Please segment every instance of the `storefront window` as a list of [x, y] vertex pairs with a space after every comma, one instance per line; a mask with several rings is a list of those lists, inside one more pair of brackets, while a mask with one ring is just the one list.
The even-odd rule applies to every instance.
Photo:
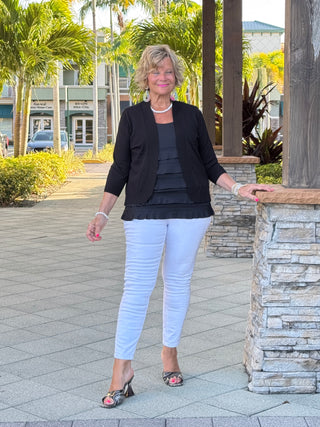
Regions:
[[93, 142], [93, 122], [92, 118], [85, 117], [83, 118], [73, 118], [73, 122], [74, 136], [75, 144], [92, 144]]

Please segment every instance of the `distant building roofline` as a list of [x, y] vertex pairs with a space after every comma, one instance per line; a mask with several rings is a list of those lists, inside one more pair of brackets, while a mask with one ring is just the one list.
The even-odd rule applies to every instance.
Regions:
[[242, 24], [243, 30], [244, 32], [248, 32], [255, 33], [253, 32], [280, 33], [284, 33], [286, 29], [258, 21], [243, 21]]

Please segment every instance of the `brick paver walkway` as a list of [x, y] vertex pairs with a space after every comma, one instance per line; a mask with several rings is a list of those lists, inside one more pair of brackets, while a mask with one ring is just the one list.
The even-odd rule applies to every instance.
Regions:
[[162, 286], [160, 280], [152, 296], [145, 326], [134, 361], [135, 377], [133, 385], [136, 394], [117, 409], [107, 410], [100, 407], [100, 400], [110, 381], [116, 316], [122, 289], [124, 258], [124, 237], [120, 218], [123, 200], [119, 200], [111, 215], [111, 219], [100, 243], [92, 244], [84, 238], [88, 221], [96, 211], [103, 191], [107, 165], [87, 165], [87, 174], [75, 177], [52, 196], [32, 207], [0, 209], [0, 239], [1, 243], [0, 288], [0, 426], [70, 426], [141, 427], [154, 426], [273, 427], [320, 426], [320, 401], [318, 395], [256, 395], [247, 390], [247, 377], [242, 365], [242, 359], [251, 280], [251, 259], [229, 259], [207, 258], [202, 248], [199, 253], [193, 278], [191, 303], [179, 350], [180, 364], [186, 379], [184, 387], [171, 389], [164, 385], [161, 378], [161, 358]]

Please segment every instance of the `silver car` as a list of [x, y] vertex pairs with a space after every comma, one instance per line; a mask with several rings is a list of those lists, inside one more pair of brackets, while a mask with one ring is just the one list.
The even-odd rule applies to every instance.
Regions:
[[[30, 140], [27, 145], [27, 152], [38, 151], [49, 151], [53, 149], [53, 130], [39, 130], [34, 134]], [[69, 147], [68, 140], [68, 136], [66, 131], [61, 131], [61, 151], [67, 151]]]

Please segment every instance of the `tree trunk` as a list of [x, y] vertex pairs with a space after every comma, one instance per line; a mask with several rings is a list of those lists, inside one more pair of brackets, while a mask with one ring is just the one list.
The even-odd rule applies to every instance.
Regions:
[[154, 3], [155, 15], [159, 15], [161, 10], [161, 0], [154, 0]]
[[116, 67], [116, 95], [117, 93], [116, 102], [117, 113], [116, 118], [117, 116], [116, 123], [116, 128], [117, 130], [119, 125], [121, 112], [120, 105], [120, 83], [119, 68], [119, 64], [117, 64]]
[[116, 126], [115, 115], [114, 100], [113, 85], [112, 70], [112, 66], [109, 66], [109, 80], [110, 100], [111, 117], [112, 135], [112, 143], [115, 143], [116, 133]]
[[29, 121], [30, 117], [31, 99], [32, 90], [30, 82], [29, 82], [26, 86], [25, 91], [25, 95], [24, 106], [22, 124], [21, 134], [20, 141], [20, 155], [24, 156], [26, 153], [28, 139], [29, 131]]
[[15, 117], [14, 136], [13, 141], [14, 139], [14, 157], [18, 157], [20, 154], [20, 147], [21, 133], [22, 117], [23, 103], [23, 99], [24, 85], [23, 78], [19, 78], [18, 81], [16, 88], [16, 100]]
[[[110, 98], [111, 113], [112, 133], [112, 142], [114, 145], [116, 138], [116, 114], [114, 93], [115, 91], [115, 79], [114, 75], [115, 69], [115, 65], [113, 62], [109, 68], [109, 76]], [[110, 34], [111, 46], [113, 46], [113, 39], [114, 41], [113, 33], [113, 29], [112, 8], [110, 4]]]
[[59, 95], [59, 78], [58, 73], [57, 75], [54, 82], [53, 89], [53, 142], [54, 152], [60, 156], [61, 156], [61, 145], [60, 124], [60, 107], [59, 102], [60, 104]]
[[93, 93], [93, 148], [92, 150], [95, 157], [98, 153], [98, 93], [97, 64], [97, 41], [96, 18], [96, 0], [92, 0], [92, 13], [93, 23], [94, 41], [95, 45], [94, 50], [94, 70]]
[[116, 69], [116, 65], [113, 61], [112, 68], [112, 78], [113, 92], [113, 96], [112, 100], [114, 113], [114, 132], [116, 132], [117, 126], [117, 86]]
[[190, 102], [191, 104], [197, 106], [198, 108], [200, 107], [199, 92], [199, 88], [198, 90], [199, 84], [199, 83], [198, 79], [196, 75], [191, 75], [190, 78], [190, 85], [189, 89], [190, 93]]

